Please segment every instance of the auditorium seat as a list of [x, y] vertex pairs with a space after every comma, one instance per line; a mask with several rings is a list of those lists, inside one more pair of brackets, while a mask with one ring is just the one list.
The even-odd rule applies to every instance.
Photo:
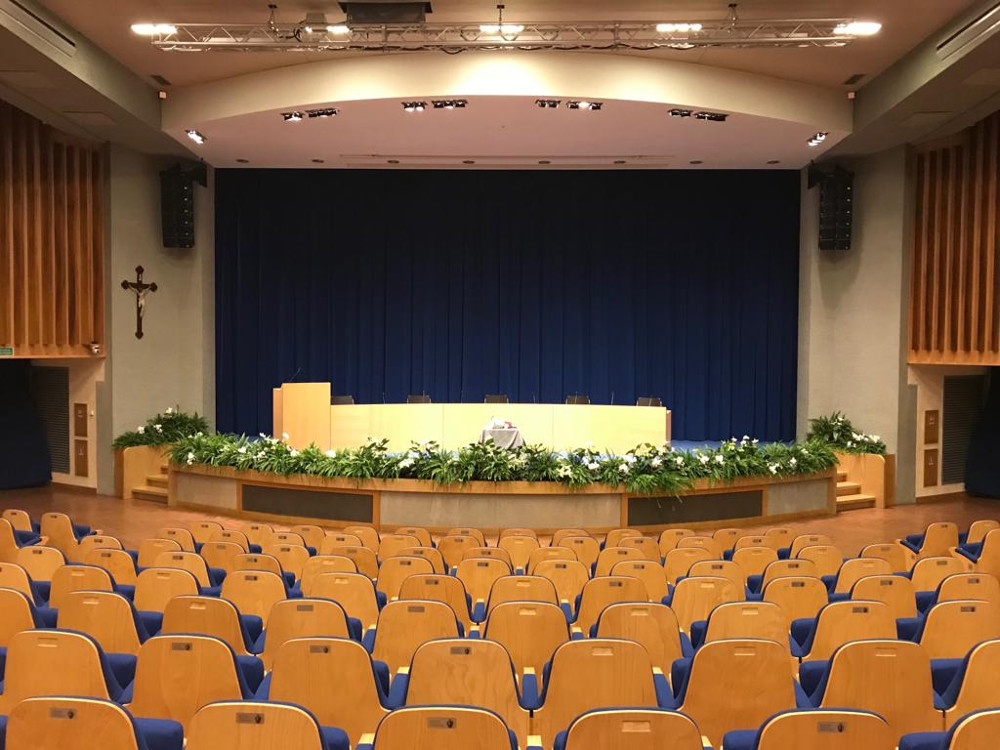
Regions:
[[612, 568], [615, 564], [625, 560], [643, 560], [647, 559], [643, 552], [635, 548], [617, 546], [613, 547], [607, 547], [600, 552], [593, 569], [593, 577], [599, 577], [609, 575]]
[[764, 543], [779, 553], [779, 557], [786, 558], [790, 555], [790, 548], [795, 535], [791, 529], [784, 527], [772, 527], [765, 532], [764, 537]]
[[509, 527], [500, 530], [498, 539], [502, 539], [508, 536], [528, 536], [533, 538], [538, 541], [538, 533], [533, 529], [525, 527]]
[[463, 560], [459, 562], [454, 576], [462, 582], [469, 597], [471, 597], [473, 609], [473, 621], [478, 622], [485, 620], [487, 602], [493, 585], [498, 579], [512, 574], [511, 567], [500, 559], [477, 558]]
[[376, 553], [380, 543], [380, 536], [377, 530], [371, 526], [359, 525], [346, 526], [342, 531], [346, 534], [352, 534], [358, 537], [362, 545]]
[[279, 562], [281, 569], [286, 577], [291, 579], [292, 583], [301, 577], [305, 565], [312, 557], [305, 546], [282, 541], [270, 544], [263, 548], [263, 553], [272, 556]]
[[430, 547], [408, 547], [400, 549], [394, 556], [409, 557], [418, 557], [426, 559], [431, 563], [434, 573], [444, 574], [449, 572], [446, 567], [440, 552], [436, 548]]
[[668, 593], [668, 588], [666, 576], [664, 569], [659, 563], [648, 560], [625, 560], [615, 563], [609, 574], [613, 576], [625, 576], [637, 578], [642, 582], [646, 589], [649, 602], [660, 602]]
[[851, 600], [858, 601], [870, 600], [882, 602], [888, 606], [894, 619], [913, 618], [917, 616], [916, 595], [912, 582], [903, 576], [882, 574], [862, 578], [855, 584], [850, 593]]
[[795, 557], [812, 561], [816, 568], [816, 574], [822, 578], [828, 576], [836, 576], [844, 562], [844, 556], [842, 552], [837, 546], [830, 544], [821, 544], [819, 545], [808, 545], [799, 550]]
[[739, 538], [745, 535], [745, 530], [738, 528], [721, 528], [713, 531], [712, 536], [721, 546], [723, 552], [734, 549], [735, 545]]
[[277, 602], [272, 606], [266, 628], [254, 644], [253, 652], [259, 654], [265, 670], [271, 669], [275, 655], [283, 643], [296, 638], [305, 637], [328, 637], [351, 638], [360, 641], [362, 635], [360, 621], [351, 622], [344, 608], [336, 602], [325, 599], [287, 599]]
[[949, 522], [935, 522], [928, 525], [922, 534], [909, 535], [900, 542], [920, 558], [946, 556], [952, 548], [959, 547], [959, 536], [956, 524]]
[[311, 547], [318, 553], [322, 545], [326, 532], [320, 526], [312, 524], [298, 524], [291, 527], [290, 531], [301, 536], [306, 546]]
[[341, 532], [329, 532], [325, 534], [318, 551], [320, 555], [339, 554], [336, 550], [341, 547], [364, 547], [371, 550], [373, 554], [378, 552], [378, 544], [373, 548], [365, 545], [362, 538], [357, 534], [346, 530]]
[[178, 552], [182, 551], [179, 543], [172, 539], [147, 538], [141, 541], [138, 548], [137, 567], [144, 568], [154, 567], [157, 557], [164, 552]]
[[547, 560], [568, 560], [577, 561], [576, 553], [572, 550], [566, 547], [558, 546], [542, 546], [532, 551], [529, 556], [527, 572], [530, 575], [535, 574], [535, 568], [541, 562]]
[[782, 644], [789, 642], [789, 622], [779, 606], [773, 603], [757, 601], [726, 602], [717, 606], [709, 613], [707, 620], [693, 623], [690, 635], [694, 646], [698, 647], [706, 643], [729, 639], [743, 639], [770, 640]]
[[156, 556], [152, 566], [158, 568], [175, 568], [185, 570], [194, 575], [201, 589], [215, 589], [206, 593], [210, 595], [218, 595], [218, 589], [227, 573], [221, 569], [210, 569], [204, 558], [195, 552], [175, 551], [165, 551]]
[[[1000, 671], [1000, 640], [995, 639], [977, 643], [962, 660], [932, 661], [932, 673], [935, 679], [935, 688], [938, 693], [938, 705], [944, 712], [946, 728], [951, 726], [963, 716], [974, 711], [1000, 706], [1000, 682], [996, 679]], [[938, 682], [942, 683], [939, 690], [937, 686]]]
[[746, 592], [747, 588], [747, 581], [742, 569], [738, 564], [732, 561], [718, 559], [695, 562], [689, 569], [686, 577], [715, 577], [728, 579], [736, 586], [738, 590]]
[[139, 573], [135, 589], [134, 602], [136, 609], [140, 611], [163, 612], [169, 601], [176, 596], [189, 595], [199, 595], [201, 591], [196, 579], [190, 572], [174, 568], [147, 568]]
[[823, 580], [827, 583], [830, 593], [848, 595], [855, 584], [863, 577], [875, 575], [889, 575], [893, 573], [888, 562], [879, 558], [851, 558], [843, 562], [835, 576], [823, 576]]
[[272, 573], [282, 579], [283, 583], [287, 587], [295, 582], [288, 580], [293, 576], [286, 576], [279, 560], [272, 555], [263, 553], [242, 553], [233, 560], [233, 572], [244, 571], [255, 571]]
[[108, 535], [98, 534], [92, 534], [85, 537], [78, 543], [70, 556], [70, 562], [83, 563], [88, 552], [93, 549], [113, 549], [122, 550], [124, 545], [116, 538]]
[[576, 608], [577, 612], [574, 627], [587, 636], [604, 608], [617, 602], [627, 602], [646, 603], [648, 598], [645, 586], [638, 579], [622, 576], [605, 576], [589, 580], [584, 586]]
[[771, 581], [764, 589], [762, 597], [764, 602], [771, 602], [779, 605], [790, 623], [798, 619], [817, 618], [819, 611], [828, 604], [828, 591], [825, 584], [819, 578], [807, 577], [783, 577]]
[[570, 726], [575, 718], [590, 710], [612, 706], [643, 707], [654, 708], [659, 705], [653, 675], [653, 666], [645, 648], [640, 644], [624, 640], [591, 639], [570, 641], [559, 647], [553, 656], [545, 676], [541, 707], [534, 711], [532, 721], [532, 733], [541, 736], [542, 747], [551, 747], [557, 734]]
[[234, 572], [237, 558], [245, 552], [244, 548], [237, 543], [225, 541], [209, 541], [201, 543], [200, 553], [210, 567], [225, 570], [227, 574]]
[[498, 548], [506, 551], [510, 556], [510, 563], [515, 572], [526, 572], [531, 552], [540, 546], [535, 536], [521, 535], [501, 536], [498, 542]]
[[135, 587], [137, 580], [136, 560], [129, 552], [120, 549], [96, 548], [88, 551], [84, 557], [83, 564], [102, 568], [108, 572], [118, 585]]
[[361, 744], [355, 750], [470, 750], [512, 750], [517, 747], [517, 742], [500, 716], [485, 709], [462, 706], [421, 706], [402, 708], [394, 711], [382, 720], [371, 744]]
[[561, 542], [567, 537], [584, 537], [591, 536], [590, 533], [583, 529], [575, 528], [563, 528], [555, 531], [552, 536], [550, 546], [555, 547], [565, 546]]
[[194, 539], [197, 544], [203, 544], [211, 541], [216, 532], [223, 530], [222, 524], [212, 521], [199, 521], [193, 522], [188, 527], [191, 532]]
[[275, 533], [274, 528], [268, 524], [253, 521], [242, 524], [241, 529], [249, 544], [261, 547], [265, 544], [270, 543]]
[[876, 714], [868, 711], [828, 709], [782, 711], [770, 718], [757, 730], [742, 730], [730, 732], [724, 736], [722, 750], [790, 750], [798, 748], [813, 750], [895, 750], [896, 737], [885, 720]]
[[471, 547], [464, 550], [461, 559], [464, 560], [475, 558], [488, 558], [497, 559], [503, 562], [514, 570], [510, 553], [505, 549], [497, 547]]
[[689, 570], [696, 562], [713, 559], [711, 552], [699, 547], [691, 547], [687, 548], [675, 548], [666, 553], [663, 565], [667, 581], [671, 585], [675, 584], [678, 579], [688, 575]]
[[500, 643], [508, 652], [519, 679], [523, 681], [525, 673], [530, 669], [537, 679], [541, 678], [544, 666], [558, 647], [570, 639], [569, 627], [561, 607], [542, 602], [511, 601], [499, 604], [491, 609], [484, 627], [482, 637]]
[[847, 642], [872, 639], [893, 639], [897, 637], [896, 623], [891, 610], [885, 603], [873, 601], [869, 602], [842, 601], [830, 603], [821, 610], [816, 620], [797, 620], [792, 622], [792, 654], [802, 659], [805, 668], [805, 662], [830, 659], [835, 650]]
[[203, 707], [192, 717], [188, 731], [186, 750], [295, 750], [350, 750], [347, 735], [337, 727], [321, 727], [314, 716], [303, 708], [293, 704], [219, 701]]
[[10, 523], [5, 519], [0, 519], [0, 562], [14, 562], [17, 558], [19, 550], [26, 545], [33, 545], [42, 540], [38, 535], [25, 532], [16, 532]]
[[[422, 545], [419, 540], [415, 536], [408, 534], [395, 534], [386, 534], [381, 536], [379, 546], [377, 557], [380, 562], [398, 553], [400, 549], [408, 547], [425, 546], [431, 546], [428, 544]], [[330, 554], [330, 547], [324, 545], [323, 554]]]
[[800, 557], [799, 553], [806, 547], [811, 546], [834, 546], [834, 542], [829, 536], [821, 534], [801, 534], [794, 537], [789, 550], [789, 558], [796, 558]]
[[666, 556], [668, 552], [676, 548], [680, 540], [685, 537], [694, 535], [693, 531], [686, 529], [666, 529], [658, 536], [658, 542], [661, 558]]
[[45, 601], [41, 594], [41, 592], [31, 579], [26, 570], [16, 563], [0, 562], [0, 588], [8, 588], [22, 593], [28, 597], [34, 606], [45, 606]]
[[[264, 571], [255, 571], [237, 570], [227, 576], [222, 585], [221, 597], [233, 602], [241, 613], [260, 617], [266, 630], [271, 607], [277, 602], [283, 600], [287, 597], [285, 585], [280, 576]], [[318, 581], [328, 576], [350, 574], [324, 574]]]
[[[350, 545], [348, 546], [324, 546], [323, 551], [320, 556], [339, 556], [348, 558], [354, 562], [357, 572], [373, 580], [378, 577], [379, 563], [376, 553], [363, 545]], [[395, 556], [400, 555], [403, 550], [399, 550]], [[407, 550], [412, 548], [406, 546]]]
[[[283, 545], [288, 545], [306, 548], [305, 541], [301, 535], [292, 531], [275, 531], [270, 540], [261, 545], [264, 552], [264, 546]], [[309, 554], [316, 554], [319, 550], [313, 549]]]
[[430, 574], [434, 572], [433, 566], [427, 558], [398, 556], [389, 558], [383, 562], [379, 569], [376, 585], [376, 589], [384, 594], [390, 602], [398, 597], [400, 588], [406, 577], [416, 574]]
[[684, 548], [695, 547], [704, 549], [711, 554], [711, 559], [723, 560], [723, 545], [711, 536], [693, 535], [679, 539], [676, 548]]
[[438, 574], [420, 574], [407, 577], [400, 588], [399, 600], [424, 600], [439, 601], [449, 605], [455, 613], [457, 618], [463, 625], [466, 632], [470, 631], [472, 624], [472, 619], [469, 598], [461, 581], [453, 576]]
[[927, 613], [913, 640], [920, 644], [931, 659], [962, 659], [977, 643], [1000, 638], [1000, 607], [992, 602], [963, 600], [954, 600], [935, 604]]
[[616, 528], [608, 531], [601, 549], [617, 547], [623, 538], [633, 536], [643, 536], [642, 532], [636, 529], [630, 528]]
[[670, 608], [662, 604], [625, 602], [610, 605], [601, 612], [596, 628], [596, 638], [629, 640], [641, 644], [646, 650], [653, 667], [660, 670], [664, 677], [669, 680], [672, 665], [675, 660], [690, 656], [692, 652], [690, 641], [680, 630], [676, 616]]
[[909, 575], [916, 592], [934, 592], [944, 579], [951, 575], [968, 572], [968, 568], [965, 562], [957, 557], [948, 556], [926, 557], [917, 561]]
[[140, 647], [151, 635], [130, 601], [120, 594], [98, 591], [74, 591], [63, 595], [56, 625], [61, 629], [82, 632], [92, 637], [101, 647], [104, 653], [137, 655]]
[[948, 732], [928, 731], [904, 735], [900, 740], [898, 750], [982, 750], [995, 747], [997, 737], [1000, 733], [1000, 709], [993, 708], [966, 715], [956, 722]]
[[40, 535], [48, 540], [47, 545], [59, 549], [67, 558], [71, 557], [80, 540], [91, 533], [91, 528], [84, 526], [74, 525], [68, 515], [58, 512], [47, 512], [42, 514], [40, 524]]
[[815, 565], [811, 560], [790, 558], [776, 560], [768, 564], [761, 577], [751, 576], [747, 582], [748, 589], [755, 594], [759, 594], [770, 581], [782, 577], [818, 577]]
[[14, 635], [23, 631], [36, 629], [44, 627], [38, 615], [34, 604], [29, 596], [22, 592], [10, 588], [2, 587], [0, 591], [0, 681], [3, 677], [2, 670], [7, 652]]
[[601, 547], [597, 540], [588, 535], [584, 536], [566, 536], [561, 539], [560, 545], [572, 550], [575, 555], [577, 560], [585, 566], [589, 572], [596, 562], [601, 551]]
[[300, 638], [284, 642], [275, 656], [271, 673], [265, 678], [256, 696], [258, 700], [286, 702], [299, 705], [312, 712], [323, 726], [338, 727], [346, 732], [353, 747], [357, 746], [364, 735], [375, 731], [382, 718], [388, 714], [387, 694], [389, 687], [389, 675], [384, 664], [373, 663], [368, 652], [356, 641], [333, 638]]
[[[766, 537], [762, 534], [753, 534], [740, 537], [734, 545], [733, 550], [733, 555], [738, 550], [746, 548], [767, 548], [772, 549], [768, 543]], [[727, 555], [728, 559], [732, 555]]]
[[692, 622], [706, 620], [715, 607], [724, 603], [745, 600], [745, 591], [728, 578], [706, 577], [687, 577], [678, 582], [667, 602], [676, 615], [680, 629], [690, 635]]
[[24, 568], [35, 584], [43, 598], [48, 600], [52, 577], [55, 571], [66, 563], [66, 558], [61, 551], [53, 547], [35, 545], [19, 549], [14, 562]]
[[[451, 571], [461, 562], [464, 551], [469, 548], [483, 546], [476, 537], [469, 535], [449, 535], [441, 538], [437, 543], [436, 547], [441, 554], [447, 569]], [[381, 553], [379, 558], [384, 559]]]
[[157, 538], [166, 539], [171, 539], [179, 543], [181, 551], [196, 552], [196, 541], [193, 534], [190, 530], [178, 527], [162, 527], [153, 535]]
[[[433, 546], [431, 536], [429, 532], [426, 528], [414, 526], [399, 527], [395, 530], [394, 535], [407, 535], [415, 537], [418, 541], [418, 546], [428, 547]], [[380, 557], [384, 558], [380, 550]]]
[[59, 609], [66, 594], [75, 591], [102, 591], [111, 592], [115, 590], [113, 580], [106, 570], [92, 566], [76, 564], [66, 564], [56, 570], [53, 575], [49, 597], [48, 606], [53, 609]]
[[262, 626], [261, 619], [251, 615], [243, 616], [232, 602], [221, 598], [196, 595], [182, 595], [171, 598], [165, 605], [160, 633], [165, 635], [195, 633], [215, 637], [228, 644], [238, 657], [251, 656], [256, 638], [261, 634]]
[[140, 648], [128, 708], [134, 715], [146, 718], [168, 719], [179, 722], [186, 727], [200, 708], [215, 701], [252, 699], [252, 694], [231, 648], [220, 639], [208, 636], [187, 634], [183, 635], [160, 635], [146, 641]]
[[888, 562], [893, 573], [906, 573], [912, 568], [910, 561], [912, 553], [898, 542], [871, 544], [864, 547], [861, 552], [861, 557], [879, 558]]
[[555, 750], [662, 750], [702, 750], [703, 746], [699, 729], [692, 719], [674, 711], [649, 708], [643, 709], [609, 708], [589, 711], [575, 718], [566, 730], [559, 732], [554, 743]]
[[[376, 591], [373, 581], [364, 575], [348, 573], [323, 573], [316, 578], [311, 592], [312, 598], [330, 599], [340, 604], [350, 617], [360, 620], [362, 632], [375, 625], [383, 602]], [[267, 626], [266, 616], [264, 620], [265, 630]], [[245, 611], [241, 606], [241, 611]]]
[[42, 748], [57, 748], [61, 750], [90, 750], [95, 747], [104, 750], [182, 750], [184, 743], [183, 726], [176, 722], [134, 718], [121, 706], [111, 701], [84, 697], [34, 697], [23, 700], [13, 707], [6, 718], [5, 750], [38, 750]]
[[657, 540], [651, 537], [643, 536], [638, 536], [634, 537], [627, 537], [621, 540], [619, 546], [623, 548], [633, 548], [641, 552], [646, 560], [655, 562], [659, 564], [662, 560], [659, 550], [659, 546]]
[[423, 643], [437, 639], [450, 639], [461, 638], [464, 634], [462, 625], [458, 621], [454, 612], [447, 604], [437, 601], [400, 600], [388, 603], [379, 614], [377, 628], [369, 631], [365, 639], [373, 658], [388, 665], [391, 674], [395, 674], [400, 668], [409, 667], [414, 654]]
[[259, 553], [261, 551], [259, 546], [251, 543], [248, 537], [243, 531], [223, 528], [214, 532], [210, 540], [211, 541], [229, 542], [240, 546], [244, 552], [255, 552]]
[[576, 561], [551, 559], [539, 562], [535, 567], [534, 574], [549, 579], [553, 583], [561, 604], [569, 617], [574, 617], [576, 610], [576, 602], [589, 578], [589, 570], [582, 562]]
[[993, 575], [981, 573], [957, 573], [949, 576], [942, 581], [932, 600], [928, 602], [928, 607], [937, 602], [949, 601], [963, 599], [988, 601], [1000, 606], [1000, 582]]
[[487, 545], [483, 531], [477, 528], [467, 527], [452, 527], [442, 536], [470, 536], [474, 538], [476, 542], [476, 546], [482, 547]]
[[9, 522], [14, 530], [18, 531], [36, 533], [40, 530], [40, 525], [32, 521], [29, 514], [25, 511], [20, 509], [11, 509], [9, 508], [4, 510], [0, 516]]
[[487, 616], [495, 607], [507, 602], [544, 602], [559, 606], [559, 599], [554, 584], [547, 578], [539, 576], [517, 575], [499, 577], [492, 585], [487, 602], [486, 610]]
[[[753, 576], [762, 576], [767, 566], [778, 559], [778, 552], [770, 546], [739, 546], [733, 553], [731, 560], [739, 565], [748, 580]], [[738, 543], [743, 541], [750, 537], [742, 537]]]

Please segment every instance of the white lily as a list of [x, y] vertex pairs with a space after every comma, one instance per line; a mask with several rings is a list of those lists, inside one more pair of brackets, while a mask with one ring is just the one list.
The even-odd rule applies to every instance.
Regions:
[[325, 455], [330, 458], [335, 458], [337, 454], [336, 451], [331, 449], [331, 450], [326, 450]]

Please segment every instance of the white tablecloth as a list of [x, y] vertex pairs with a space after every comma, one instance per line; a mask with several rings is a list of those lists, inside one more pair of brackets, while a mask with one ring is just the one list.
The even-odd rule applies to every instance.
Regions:
[[484, 429], [481, 434], [480, 441], [484, 443], [491, 439], [498, 446], [502, 448], [509, 449], [520, 447], [524, 445], [524, 440], [518, 428], [498, 428], [496, 429]]

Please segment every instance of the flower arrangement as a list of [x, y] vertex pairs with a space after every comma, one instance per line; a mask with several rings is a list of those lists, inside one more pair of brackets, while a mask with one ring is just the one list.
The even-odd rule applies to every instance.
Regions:
[[838, 411], [830, 415], [818, 417], [810, 420], [811, 430], [807, 439], [814, 440], [822, 440], [828, 444], [835, 450], [848, 453], [886, 455], [886, 445], [877, 434], [865, 434], [857, 430], [844, 414]]
[[113, 448], [118, 449], [137, 446], [158, 446], [174, 443], [181, 439], [199, 433], [204, 434], [210, 429], [205, 418], [197, 414], [188, 414], [175, 407], [169, 407], [161, 413], [155, 415], [134, 430], [119, 435], [113, 442]]
[[635, 494], [674, 493], [690, 486], [696, 480], [727, 481], [741, 477], [786, 476], [814, 473], [834, 467], [837, 461], [830, 445], [817, 439], [801, 444], [761, 443], [746, 436], [740, 440], [734, 438], [717, 448], [701, 448], [688, 451], [675, 450], [667, 446], [639, 445], [621, 456], [599, 451], [590, 446], [561, 454], [534, 444], [506, 450], [490, 442], [470, 444], [455, 451], [444, 449], [434, 442], [412, 444], [408, 451], [394, 454], [387, 449], [388, 441], [371, 438], [361, 448], [322, 451], [313, 444], [299, 451], [289, 446], [287, 433], [280, 439], [262, 434], [258, 437], [196, 433], [176, 439], [169, 453], [172, 462], [184, 465], [208, 465], [289, 475], [295, 474], [362, 479], [384, 479], [407, 478], [428, 480], [445, 486], [473, 481], [509, 481], [558, 482], [577, 489], [594, 483], [623, 488]]

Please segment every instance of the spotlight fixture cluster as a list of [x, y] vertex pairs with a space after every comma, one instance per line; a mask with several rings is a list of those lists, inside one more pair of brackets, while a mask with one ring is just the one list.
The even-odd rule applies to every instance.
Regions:
[[307, 114], [309, 118], [326, 118], [335, 116], [339, 114], [339, 109], [331, 107], [325, 108], [307, 110]]
[[302, 112], [297, 111], [288, 112], [282, 113], [282, 117], [285, 122], [301, 122], [304, 118]]
[[814, 147], [819, 145], [825, 140], [828, 135], [828, 132], [823, 132], [821, 131], [814, 134], [813, 136], [809, 138], [807, 142], [810, 147]]
[[450, 99], [448, 100], [432, 100], [432, 105], [434, 109], [445, 109], [449, 110], [458, 108], [459, 109], [465, 108], [468, 103], [466, 99]]
[[547, 108], [554, 109], [559, 107], [561, 103], [561, 100], [551, 99], [536, 99], [535, 103], [537, 107], [544, 109]]
[[698, 120], [716, 122], [725, 122], [729, 115], [725, 113], [721, 113], [706, 111], [696, 111], [689, 109], [677, 108], [673, 108], [667, 111], [670, 117], [688, 118], [692, 117]]
[[186, 135], [194, 142], [199, 145], [201, 145], [205, 143], [207, 139], [205, 136], [198, 131], [194, 129], [186, 129]]
[[401, 103], [404, 111], [408, 113], [419, 112], [423, 112], [426, 108], [428, 104], [424, 101], [405, 101]]
[[600, 111], [603, 107], [603, 102], [594, 102], [583, 100], [578, 101], [574, 100], [575, 101], [568, 101], [566, 105], [569, 110], [581, 110]]
[[702, 31], [703, 25], [700, 23], [675, 22], [669, 23], [658, 23], [656, 26], [656, 32], [663, 34], [686, 33]]

